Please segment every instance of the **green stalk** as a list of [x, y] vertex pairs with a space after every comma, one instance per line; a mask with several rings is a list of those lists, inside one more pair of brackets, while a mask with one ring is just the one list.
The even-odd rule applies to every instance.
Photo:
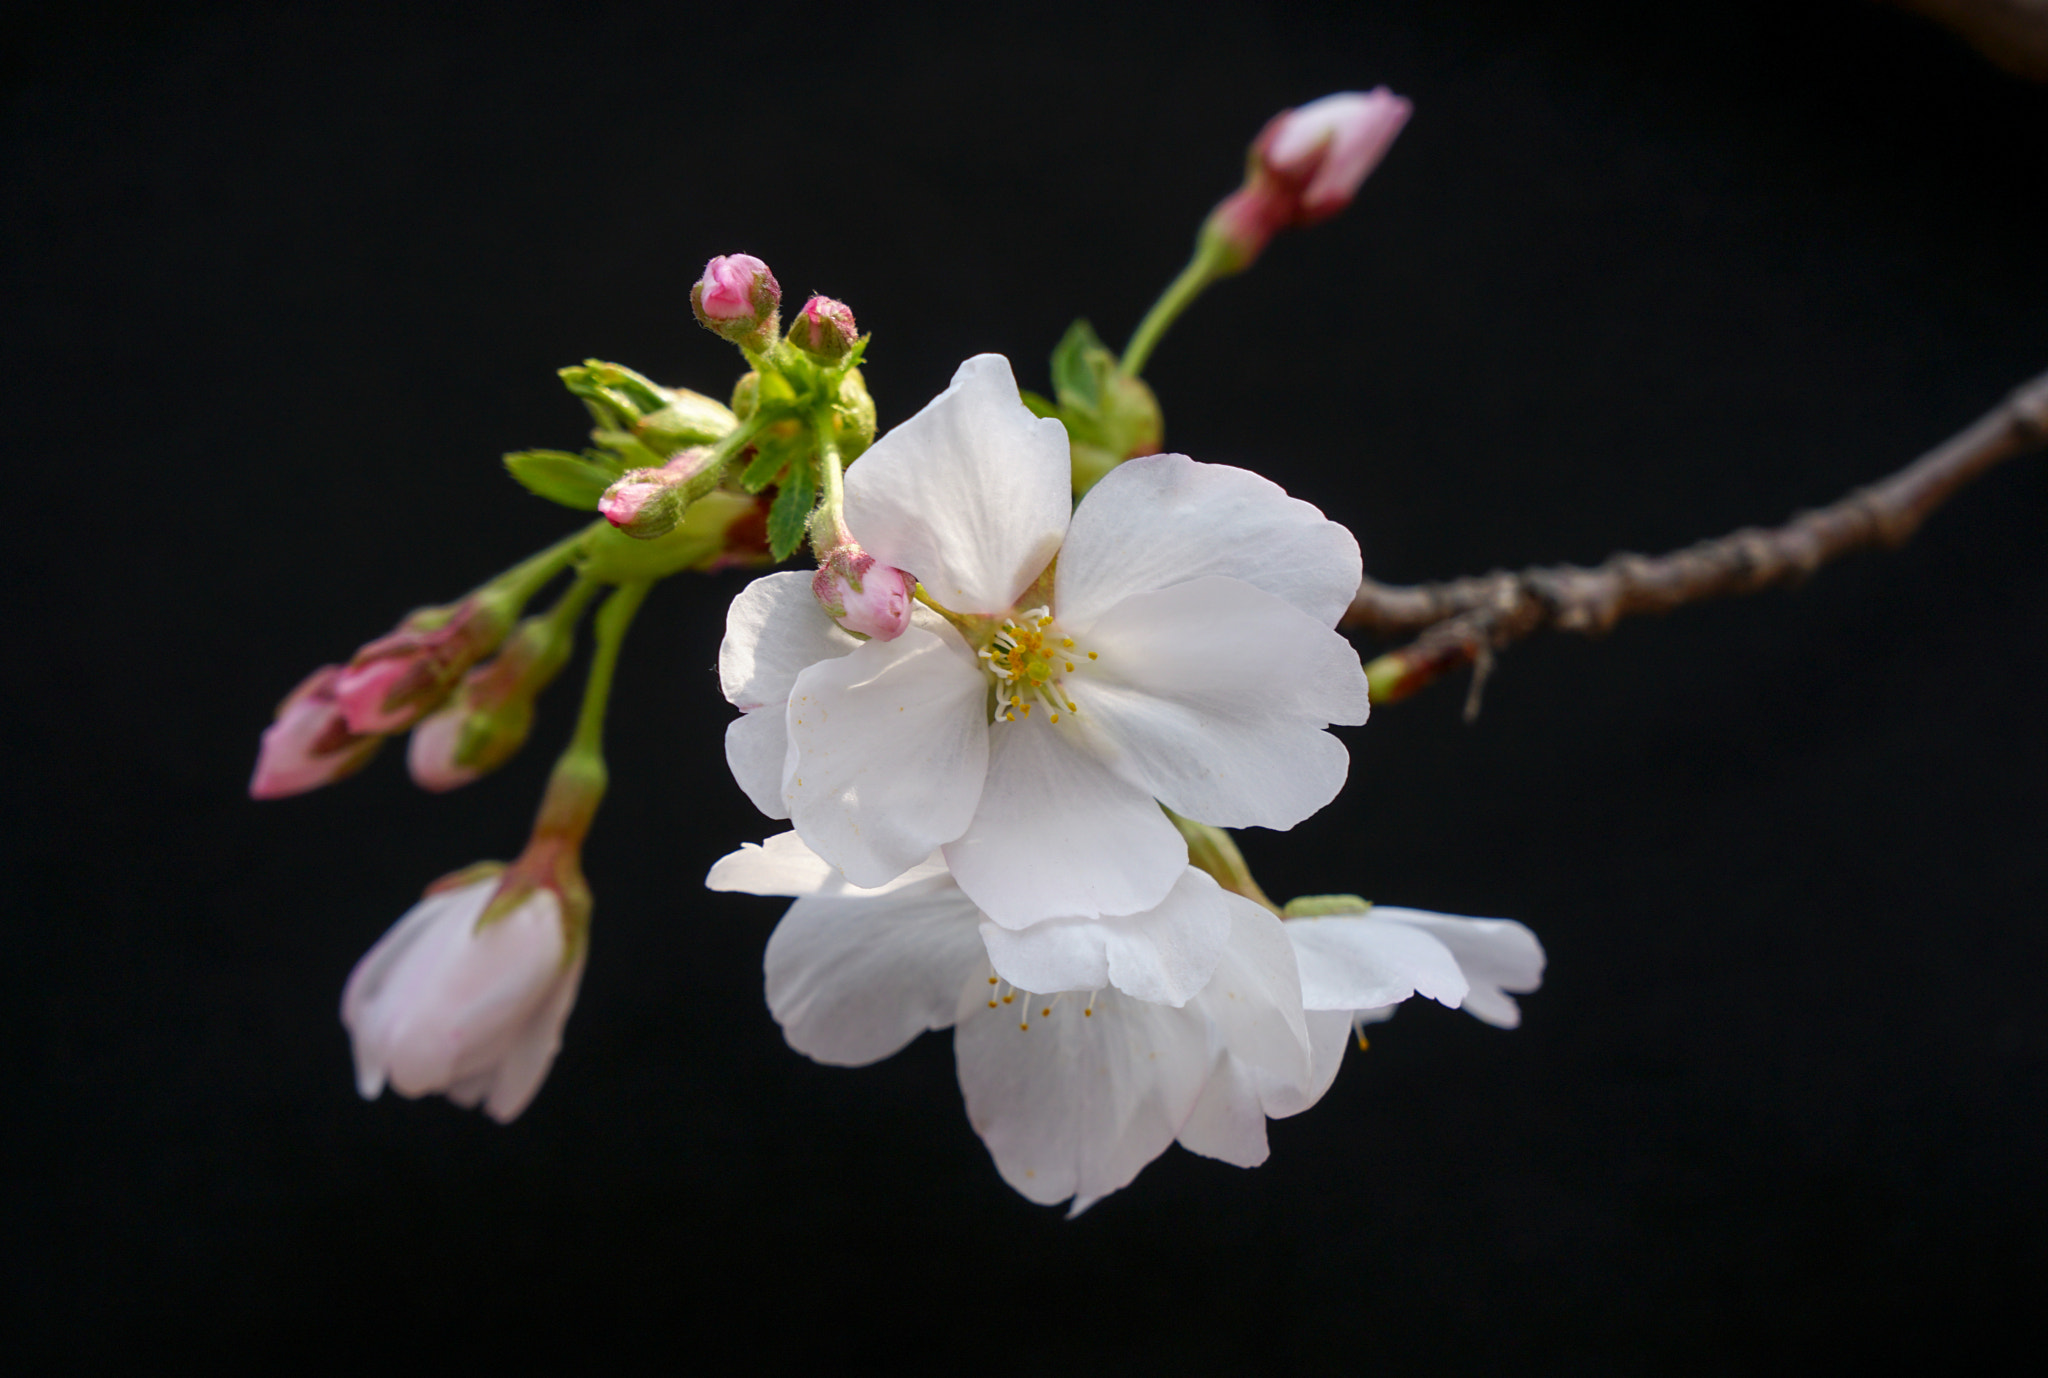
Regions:
[[1137, 377], [1166, 330], [1208, 285], [1226, 274], [1222, 267], [1223, 255], [1221, 244], [1205, 231], [1198, 239], [1196, 250], [1188, 263], [1152, 306], [1137, 328], [1125, 349], [1118, 370], [1122, 377]]

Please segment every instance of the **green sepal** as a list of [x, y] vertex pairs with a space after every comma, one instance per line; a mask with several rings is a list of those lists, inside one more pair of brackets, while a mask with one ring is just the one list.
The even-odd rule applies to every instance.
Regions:
[[622, 467], [621, 471], [640, 468], [659, 468], [665, 464], [669, 456], [657, 453], [632, 434], [620, 430], [599, 429], [592, 432], [592, 438], [600, 445], [612, 452]]
[[780, 446], [763, 446], [759, 449], [739, 478], [740, 486], [749, 493], [758, 493], [772, 482], [789, 462], [788, 450]]
[[603, 493], [624, 470], [624, 466], [610, 460], [551, 450], [530, 450], [504, 454], [503, 462], [510, 475], [531, 493], [573, 509], [587, 511], [595, 510]]
[[663, 410], [674, 400], [673, 394], [631, 369], [596, 359], [586, 359], [582, 365], [562, 368], [558, 372], [568, 390], [589, 402], [599, 403], [617, 412], [628, 421]]
[[1372, 909], [1372, 903], [1359, 896], [1350, 894], [1299, 896], [1287, 902], [1282, 911], [1282, 918], [1341, 916], [1363, 915]]
[[1092, 412], [1099, 408], [1107, 377], [1115, 372], [1116, 358], [1103, 344], [1086, 319], [1076, 319], [1053, 351], [1051, 364], [1055, 393], [1062, 407], [1077, 407]]
[[813, 464], [800, 462], [790, 465], [790, 471], [770, 510], [767, 525], [771, 557], [778, 562], [790, 557], [803, 539], [815, 500], [815, 472]]

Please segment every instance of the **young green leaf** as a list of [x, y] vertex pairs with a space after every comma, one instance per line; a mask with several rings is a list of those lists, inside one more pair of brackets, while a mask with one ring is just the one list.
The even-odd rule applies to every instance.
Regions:
[[815, 469], [810, 462], [798, 462], [790, 464], [788, 476], [772, 504], [767, 523], [771, 557], [777, 561], [787, 559], [802, 541], [815, 499]]
[[530, 450], [505, 454], [502, 460], [513, 478], [535, 495], [577, 510], [595, 510], [603, 493], [623, 471], [623, 467], [570, 453], [550, 450]]

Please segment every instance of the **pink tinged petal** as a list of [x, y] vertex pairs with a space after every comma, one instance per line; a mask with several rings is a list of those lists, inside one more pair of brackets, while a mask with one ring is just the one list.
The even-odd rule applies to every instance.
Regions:
[[1394, 907], [1375, 906], [1368, 917], [1421, 930], [1443, 944], [1456, 960], [1470, 987], [1461, 1008], [1483, 1021], [1501, 1028], [1516, 1028], [1520, 1022], [1520, 1009], [1508, 992], [1527, 993], [1540, 987], [1546, 959], [1538, 938], [1527, 927], [1513, 920], [1463, 918]]
[[926, 880], [947, 875], [943, 860], [938, 852], [881, 887], [863, 888], [850, 885], [838, 871], [809, 848], [793, 831], [775, 835], [760, 844], [748, 843], [715, 863], [706, 879], [707, 888], [717, 891], [735, 891], [760, 895], [840, 897], [880, 897]]
[[954, 1037], [956, 1062], [971, 1125], [987, 1146], [1005, 1180], [1028, 1199], [1044, 1205], [1074, 1198], [1074, 1213], [1127, 1184], [1171, 1143], [1200, 1098], [1212, 1064], [1206, 1022], [1195, 1010], [1141, 1002], [1107, 990], [1094, 999], [1092, 1016], [1070, 995], [1046, 1016], [1015, 1004], [986, 1008], [986, 986], [970, 979], [963, 993]]
[[1352, 533], [1264, 478], [1241, 469], [1197, 462], [1175, 454], [1128, 460], [1093, 487], [1076, 510], [1058, 562], [1054, 607], [1065, 631], [1082, 634], [1121, 599], [1215, 574], [1235, 578], [1289, 603], [1326, 628], [1333, 626], [1359, 588], [1363, 564]]
[[335, 686], [344, 672], [343, 666], [323, 666], [299, 685], [279, 708], [276, 719], [262, 734], [258, 760], [248, 788], [252, 798], [262, 800], [289, 797], [331, 783], [357, 771], [381, 745], [381, 735], [356, 735], [349, 728], [335, 700]]
[[409, 702], [387, 709], [387, 702], [398, 689], [414, 675], [414, 657], [399, 655], [381, 658], [343, 671], [335, 686], [336, 701], [351, 731], [360, 734], [390, 733], [403, 729], [418, 717], [417, 706]]
[[892, 642], [869, 641], [848, 655], [814, 665], [798, 676], [786, 711], [791, 750], [781, 787], [796, 832], [855, 885], [880, 886], [963, 833], [975, 813], [989, 759], [985, 680], [957, 633], [915, 626]]
[[847, 471], [845, 512], [849, 528], [869, 554], [916, 577], [933, 600], [955, 612], [991, 613], [1007, 610], [1058, 551], [1071, 511], [1070, 452], [1065, 428], [1055, 420], [1037, 418], [1022, 405], [1007, 359], [988, 353], [963, 362], [948, 389], [916, 415], [886, 433]]
[[1322, 729], [1326, 723], [1363, 723], [1369, 706], [1366, 681], [1357, 653], [1347, 640], [1275, 597], [1232, 578], [1209, 577], [1125, 599], [1099, 621], [1086, 643], [1100, 658], [1066, 684], [1080, 711], [1076, 718], [1118, 747], [1117, 770], [1177, 812], [1217, 826], [1289, 828], [1330, 802], [1348, 775], [1348, 751]]
[[1187, 868], [1186, 844], [1146, 790], [1119, 776], [1068, 722], [1051, 726], [1042, 711], [989, 730], [988, 778], [969, 828], [943, 850], [957, 883], [989, 918], [1005, 928], [1019, 929], [1049, 918], [1087, 918], [1145, 912], [1162, 903]]
[[1419, 994], [1455, 1008], [1464, 1000], [1470, 986], [1451, 950], [1422, 928], [1380, 919], [1377, 910], [1365, 915], [1289, 919], [1284, 923], [1299, 961], [1304, 1004], [1308, 1009], [1358, 1011], [1390, 1006]]
[[343, 992], [342, 1017], [353, 1038], [360, 1091], [372, 1098], [387, 1083], [404, 1096], [447, 1093], [461, 1105], [487, 1098], [486, 1110], [502, 1121], [517, 1115], [544, 1077], [580, 977], [581, 963], [566, 967], [559, 900], [545, 889], [480, 932], [474, 926], [498, 882], [494, 877], [427, 898], [410, 910], [359, 963]]
[[456, 759], [464, 727], [470, 715], [469, 708], [458, 701], [429, 715], [413, 727], [408, 743], [407, 762], [409, 774], [419, 787], [438, 792], [451, 790], [478, 779], [480, 771], [459, 764]]
[[839, 628], [819, 607], [810, 590], [811, 577], [797, 572], [778, 572], [755, 580], [734, 599], [728, 614], [727, 630], [718, 655], [721, 687], [729, 702], [743, 709], [786, 702], [797, 676], [813, 663], [846, 655], [863, 643]]
[[864, 1065], [892, 1055], [925, 1030], [948, 1027], [954, 1020], [964, 981], [980, 981], [987, 968], [970, 903], [943, 878], [932, 877], [885, 898], [805, 898], [794, 904], [772, 933], [764, 958], [768, 1005], [793, 1049], [832, 1065]]
[[1159, 907], [1137, 915], [1097, 919], [1053, 919], [1014, 931], [983, 921], [980, 932], [997, 975], [1022, 990], [1043, 994], [1067, 991], [1095, 991], [1110, 985], [1136, 999], [1178, 1007], [1199, 992], [1214, 972], [1233, 927], [1223, 892], [1210, 877], [1189, 867]]
[[1382, 87], [1367, 93], [1343, 93], [1323, 98], [1297, 109], [1269, 154], [1277, 161], [1291, 152], [1297, 137], [1314, 137], [1318, 126], [1328, 130], [1328, 146], [1301, 198], [1302, 219], [1311, 223], [1337, 213], [1352, 200], [1363, 181], [1382, 159], [1412, 114], [1412, 103]]

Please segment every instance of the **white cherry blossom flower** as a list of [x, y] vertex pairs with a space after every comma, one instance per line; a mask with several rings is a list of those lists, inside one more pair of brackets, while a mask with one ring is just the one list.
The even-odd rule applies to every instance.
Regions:
[[1246, 1167], [1266, 1158], [1265, 1120], [1308, 1109], [1331, 1084], [1356, 1015], [1422, 992], [1455, 1006], [1473, 990], [1532, 989], [1541, 967], [1540, 949], [1521, 925], [1377, 909], [1367, 916], [1282, 922], [1187, 867], [1159, 910], [1121, 918], [1055, 920], [1016, 933], [990, 921], [955, 884], [937, 853], [878, 888], [859, 889], [789, 832], [721, 859], [708, 878], [710, 888], [797, 897], [770, 939], [764, 961], [769, 1007], [794, 1048], [821, 1062], [853, 1066], [885, 1059], [927, 1029], [953, 1028], [957, 1070], [971, 1121], [1009, 1185], [1041, 1205], [1071, 1200], [1074, 1214], [1123, 1186], [1172, 1143]]
[[551, 1067], [579, 987], [586, 947], [569, 956], [560, 900], [553, 890], [538, 887], [517, 907], [479, 930], [476, 923], [500, 884], [497, 872], [423, 897], [359, 961], [344, 989], [341, 1018], [351, 1034], [360, 1094], [373, 1100], [387, 1084], [407, 1098], [439, 1093], [467, 1109], [479, 1105], [500, 1123], [509, 1123], [529, 1105]]
[[719, 664], [727, 698], [747, 712], [728, 732], [728, 758], [743, 790], [770, 817], [788, 817], [806, 842], [857, 886], [881, 886], [939, 849], [959, 886], [996, 925], [1018, 930], [1049, 918], [1139, 914], [1161, 904], [1186, 866], [1186, 846], [1157, 803], [1216, 826], [1288, 828], [1327, 804], [1346, 779], [1349, 755], [1324, 727], [1365, 721], [1368, 690], [1357, 654], [1332, 628], [1360, 582], [1359, 551], [1350, 533], [1256, 474], [1160, 455], [1121, 464], [1070, 509], [1068, 442], [1062, 427], [1023, 408], [1006, 359], [985, 354], [963, 364], [945, 394], [881, 439], [846, 473], [846, 524], [867, 552], [917, 578], [929, 603], [897, 639], [857, 643], [822, 615], [803, 575], [769, 575], [735, 599]]

